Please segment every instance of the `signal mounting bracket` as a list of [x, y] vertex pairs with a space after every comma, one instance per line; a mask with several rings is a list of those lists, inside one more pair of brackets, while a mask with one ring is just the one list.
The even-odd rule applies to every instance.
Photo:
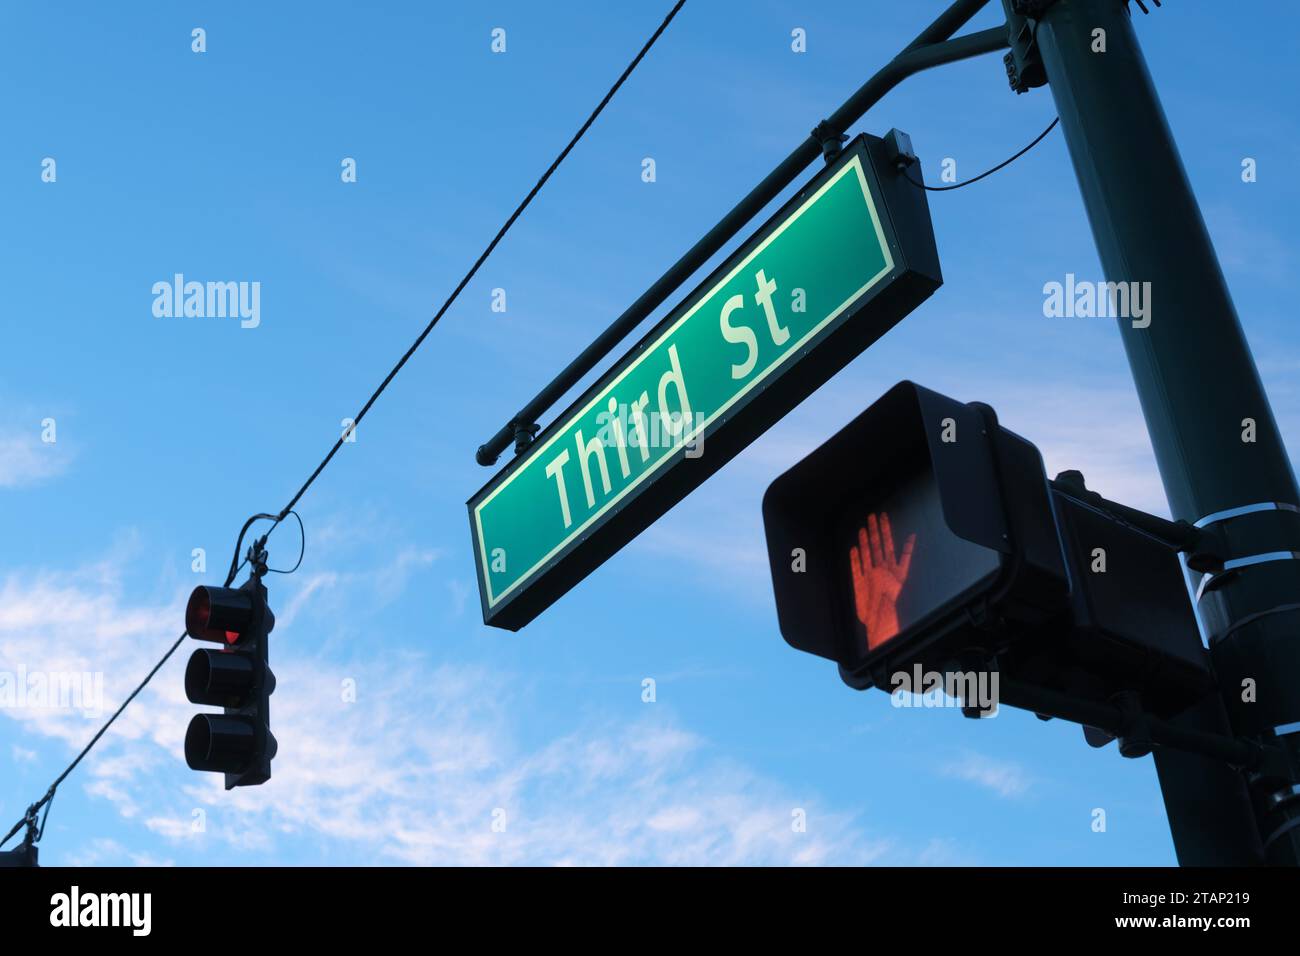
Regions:
[[1036, 40], [1037, 25], [1046, 11], [1055, 4], [1056, 0], [1014, 0], [1008, 15], [1009, 39], [1010, 49], [1003, 58], [1010, 87], [1018, 95], [1026, 92], [1030, 89], [1047, 85], [1046, 72]]
[[267, 541], [267, 535], [263, 535], [247, 548], [246, 559], [250, 565], [252, 577], [259, 580], [268, 572], [268, 552], [265, 546]]
[[511, 422], [513, 429], [516, 455], [521, 454], [532, 445], [540, 428], [540, 424], [521, 418], [517, 418]]
[[820, 143], [824, 160], [828, 164], [833, 163], [841, 154], [844, 143], [848, 142], [850, 136], [835, 128], [828, 120], [824, 119], [810, 132], [812, 136]]
[[1174, 550], [1187, 555], [1187, 563], [1192, 570], [1203, 573], [1221, 573], [1229, 556], [1227, 542], [1221, 530], [1216, 527], [1198, 527], [1184, 520], [1171, 521], [1110, 500], [1087, 488], [1083, 474], [1076, 470], [1068, 470], [1059, 473], [1049, 484], [1056, 490], [1096, 508], [1158, 540]]

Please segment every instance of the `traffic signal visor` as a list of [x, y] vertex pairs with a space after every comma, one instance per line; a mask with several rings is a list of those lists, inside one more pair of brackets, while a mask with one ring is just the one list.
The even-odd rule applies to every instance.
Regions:
[[252, 623], [254, 608], [252, 597], [247, 590], [221, 587], [199, 586], [194, 589], [188, 601], [185, 618], [187, 633], [193, 638], [229, 644], [237, 643], [241, 636], [246, 633]]
[[[763, 500], [764, 521], [781, 633], [793, 647], [839, 662], [845, 679], [856, 685], [954, 647], [943, 639], [969, 622], [981, 603], [1002, 607], [1023, 569], [1048, 565], [1051, 577], [1064, 578], [1060, 545], [1053, 530], [1043, 542], [1023, 530], [1053, 526], [1041, 459], [1031, 445], [997, 426], [990, 410], [952, 400], [908, 381], [896, 386], [832, 438], [772, 483]], [[1035, 511], [1034, 521], [1019, 520], [1026, 508]]]

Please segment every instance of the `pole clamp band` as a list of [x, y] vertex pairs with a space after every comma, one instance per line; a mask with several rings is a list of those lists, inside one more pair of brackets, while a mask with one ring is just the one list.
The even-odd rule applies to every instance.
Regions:
[[1240, 506], [1212, 513], [1193, 522], [1194, 527], [1201, 528], [1217, 523], [1248, 514], [1274, 510], [1300, 513], [1300, 509], [1297, 505], [1281, 502], [1262, 502], [1254, 504]]
[[1195, 600], [1199, 602], [1203, 594], [1228, 573], [1241, 568], [1264, 563], [1285, 560], [1300, 560], [1300, 552], [1294, 551], [1273, 551], [1229, 560], [1224, 562], [1223, 571], [1217, 574], [1205, 574], [1197, 589]]

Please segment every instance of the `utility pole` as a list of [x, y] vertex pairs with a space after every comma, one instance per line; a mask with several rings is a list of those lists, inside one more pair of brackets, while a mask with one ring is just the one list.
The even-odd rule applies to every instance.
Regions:
[[[1151, 322], [1143, 329], [1121, 318], [1120, 329], [1172, 515], [1221, 532], [1228, 543], [1227, 571], [1200, 580], [1197, 602], [1222, 696], [1182, 719], [1188, 728], [1281, 743], [1295, 756], [1300, 733], [1279, 738], [1274, 729], [1300, 721], [1300, 518], [1296, 480], [1217, 259], [1135, 35], [1127, 0], [1003, 0], [1009, 17], [1036, 17], [1033, 34], [1056, 106], [1106, 277], [1110, 282], [1151, 282]], [[1244, 773], [1201, 757], [1157, 749], [1156, 763], [1179, 859], [1183, 865], [1300, 864], [1300, 801], [1294, 769], [1289, 780]]]

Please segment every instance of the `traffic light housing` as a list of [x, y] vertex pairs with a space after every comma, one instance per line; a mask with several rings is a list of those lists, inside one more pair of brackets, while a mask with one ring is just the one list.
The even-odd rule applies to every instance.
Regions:
[[1199, 634], [1181, 566], [1168, 544], [1057, 486], [1053, 490], [1054, 513], [1076, 585], [1070, 593], [1070, 620], [1046, 640], [1022, 642], [1004, 652], [1001, 665], [1027, 683], [1088, 699], [1100, 699], [1121, 691], [1138, 691], [1147, 712], [1164, 716], [1174, 715], [1214, 690], [1214, 682]]
[[223, 714], [200, 713], [191, 720], [185, 736], [185, 758], [191, 769], [225, 773], [225, 789], [262, 784], [271, 777], [270, 763], [278, 747], [270, 728], [269, 699], [275, 688], [275, 677], [268, 665], [268, 636], [274, 625], [274, 616], [267, 603], [267, 591], [255, 574], [240, 588], [198, 586], [192, 593], [186, 608], [186, 632], [193, 638], [222, 644], [220, 649], [200, 648], [192, 654], [185, 671], [185, 692], [191, 703], [223, 706]]
[[[1106, 700], [1122, 690], [1137, 690], [1156, 712], [1175, 712], [1207, 693], [1210, 679], [1176, 555], [1169, 546], [1052, 487], [1036, 446], [999, 425], [993, 409], [978, 403], [964, 404], [907, 381], [896, 386], [827, 442], [774, 481], [763, 498], [763, 514], [780, 631], [793, 647], [837, 662], [843, 680], [854, 688], [891, 688], [891, 678], [920, 666], [926, 672], [998, 670], [1001, 675], [1091, 700]], [[1101, 571], [1092, 557], [1098, 547], [1108, 556]]]
[[39, 848], [36, 844], [29, 841], [24, 842], [9, 850], [0, 850], [0, 868], [39, 867]]

